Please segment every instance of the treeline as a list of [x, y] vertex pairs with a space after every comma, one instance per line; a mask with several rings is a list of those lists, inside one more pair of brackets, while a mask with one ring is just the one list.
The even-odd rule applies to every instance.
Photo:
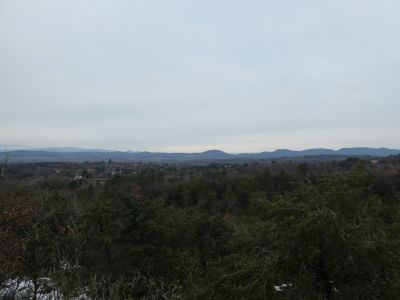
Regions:
[[[186, 166], [144, 165], [132, 170], [127, 164], [114, 167], [122, 169], [109, 180], [98, 181], [85, 164], [81, 164], [82, 174], [78, 179], [51, 175], [52, 165], [40, 165], [50, 175], [39, 177], [17, 176], [24, 173], [24, 165], [9, 166], [9, 176], [0, 180], [0, 297], [4, 299], [38, 299], [45, 294], [56, 299], [381, 299], [400, 299], [400, 160], [395, 156], [376, 164], [359, 159], [317, 164], [211, 164], [207, 166]], [[25, 284], [24, 294], [20, 291], [21, 283]]]

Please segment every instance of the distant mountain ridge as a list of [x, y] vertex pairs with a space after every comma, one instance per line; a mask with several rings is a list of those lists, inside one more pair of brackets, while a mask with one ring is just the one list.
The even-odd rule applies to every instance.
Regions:
[[18, 149], [21, 150], [27, 150], [53, 152], [58, 152], [62, 153], [69, 152], [113, 152], [113, 150], [97, 149], [92, 149], [77, 147], [47, 147], [46, 148], [42, 148], [22, 149]]
[[400, 149], [357, 147], [358, 148], [344, 148], [337, 150], [318, 148], [299, 150], [278, 149], [270, 152], [230, 154], [220, 150], [212, 150], [196, 153], [171, 153], [159, 152], [137, 151], [116, 151], [100, 149], [87, 149], [71, 147], [63, 147], [61, 148], [48, 148], [19, 150], [15, 150], [4, 152], [0, 152], [0, 157], [4, 157], [6, 152], [10, 162], [72, 162], [95, 161], [105, 161], [110, 159], [116, 161], [149, 161], [159, 162], [174, 161], [212, 161], [235, 160], [260, 160], [284, 158], [291, 158], [313, 156], [362, 156], [381, 157], [400, 154]]

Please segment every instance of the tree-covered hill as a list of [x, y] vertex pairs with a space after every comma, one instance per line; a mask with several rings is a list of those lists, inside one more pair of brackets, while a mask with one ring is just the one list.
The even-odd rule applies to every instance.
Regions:
[[43, 296], [70, 299], [200, 299], [400, 299], [400, 156], [392, 156], [375, 162], [354, 158], [338, 162], [296, 163], [257, 163], [245, 164], [217, 163], [201, 166], [166, 163], [117, 163], [111, 162], [10, 164], [0, 182], [0, 299], [38, 299]]

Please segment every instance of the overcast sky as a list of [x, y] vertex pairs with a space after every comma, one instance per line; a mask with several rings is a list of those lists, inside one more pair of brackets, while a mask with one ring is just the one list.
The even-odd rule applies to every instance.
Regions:
[[250, 152], [282, 148], [299, 149], [317, 147], [383, 146], [400, 148], [400, 0], [275, 1], [194, 0], [90, 1], [80, 0], [40, 1], [0, 0], [0, 145], [33, 147], [42, 146], [76, 146], [128, 150], [175, 151], [200, 151], [208, 149], [219, 149], [231, 152]]

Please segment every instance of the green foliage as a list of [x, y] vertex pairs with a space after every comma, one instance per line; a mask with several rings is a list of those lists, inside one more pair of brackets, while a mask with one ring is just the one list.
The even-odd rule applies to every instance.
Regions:
[[[69, 165], [57, 166], [60, 175], [54, 175], [49, 165], [40, 165], [40, 174], [50, 174], [39, 180], [20, 175], [29, 173], [33, 165], [10, 167], [10, 173], [16, 176], [0, 181], [0, 283], [8, 279], [31, 280], [36, 287], [32, 293], [37, 294], [46, 277], [51, 281], [47, 288], [56, 290], [67, 298], [79, 297], [83, 292], [95, 299], [368, 299], [398, 299], [400, 294], [400, 185], [398, 164], [388, 163], [385, 167], [372, 165], [365, 161], [352, 159], [339, 163], [312, 164], [259, 164], [192, 166], [149, 165], [139, 166], [104, 164]], [[79, 183], [72, 179], [77, 170], [83, 170], [84, 177]], [[125, 171], [108, 179], [108, 172], [115, 169]]]

